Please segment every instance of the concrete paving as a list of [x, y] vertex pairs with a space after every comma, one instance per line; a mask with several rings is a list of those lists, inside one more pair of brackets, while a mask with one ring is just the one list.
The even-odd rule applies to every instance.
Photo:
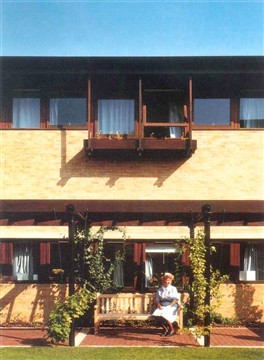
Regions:
[[[160, 337], [160, 329], [136, 328], [101, 328], [98, 337], [92, 334], [89, 329], [83, 329], [76, 331], [75, 346], [100, 347], [123, 347], [130, 346], [140, 347], [144, 346], [149, 347], [179, 347], [201, 346], [198, 341], [186, 333], [177, 334], [171, 337]], [[241, 327], [237, 328], [217, 327], [212, 330], [210, 339], [211, 347], [259, 347], [264, 348], [264, 331], [260, 328], [251, 328]], [[0, 346], [4, 347], [9, 346], [53, 346], [46, 336], [46, 329], [24, 328], [0, 328]], [[57, 345], [63, 347], [68, 346], [68, 341]]]

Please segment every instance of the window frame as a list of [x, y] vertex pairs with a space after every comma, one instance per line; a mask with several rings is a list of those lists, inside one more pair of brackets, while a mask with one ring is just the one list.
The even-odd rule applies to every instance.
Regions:
[[[234, 129], [238, 126], [236, 126], [237, 120], [237, 111], [236, 100], [232, 97], [226, 98], [228, 97], [194, 97], [193, 100], [193, 130], [229, 130]], [[203, 100], [210, 99], [225, 99], [230, 101], [230, 121], [229, 125], [210, 125], [196, 124], [195, 122], [194, 103], [195, 99]]]

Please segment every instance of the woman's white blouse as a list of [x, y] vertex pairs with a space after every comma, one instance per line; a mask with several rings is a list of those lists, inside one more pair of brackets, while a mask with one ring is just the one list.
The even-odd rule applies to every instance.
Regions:
[[155, 298], [156, 302], [160, 302], [161, 304], [166, 305], [165, 303], [170, 303], [174, 300], [179, 300], [179, 295], [176, 287], [172, 286], [173, 285], [168, 285], [168, 287], [165, 287], [163, 286], [158, 289], [157, 289]]
[[158, 302], [162, 305], [161, 309], [157, 308], [153, 313], [152, 315], [164, 318], [172, 323], [176, 320], [178, 309], [178, 304], [174, 304], [173, 306], [169, 306], [173, 300], [179, 300], [179, 295], [177, 290], [175, 286], [170, 285], [167, 287], [163, 286], [156, 290], [156, 302]]

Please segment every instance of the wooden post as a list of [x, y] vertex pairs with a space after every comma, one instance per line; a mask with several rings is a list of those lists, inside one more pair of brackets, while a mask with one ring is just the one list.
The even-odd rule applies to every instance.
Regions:
[[91, 80], [92, 79], [88, 78], [87, 89], [87, 118], [88, 136], [88, 147], [90, 150], [90, 145], [91, 131], [92, 127], [91, 129]]
[[[193, 239], [194, 239], [195, 235], [195, 225], [192, 210], [190, 213], [191, 217], [191, 221], [189, 226], [190, 232], [190, 238]], [[194, 303], [194, 294], [192, 290], [190, 292], [190, 309], [194, 309], [195, 304]], [[193, 278], [193, 274], [191, 270], [190, 273], [190, 285], [192, 289]]]
[[[74, 264], [74, 236], [75, 232], [74, 221], [74, 206], [70, 204], [68, 204], [66, 208], [66, 210], [68, 218], [68, 233], [70, 249], [70, 261], [69, 282], [69, 296], [73, 295], [74, 293]], [[72, 321], [71, 328], [69, 336], [69, 346], [75, 346], [75, 327], [74, 318]]]
[[139, 112], [138, 116], [139, 120], [138, 129], [138, 135], [137, 133], [138, 139], [138, 152], [139, 156], [141, 156], [142, 150], [142, 137], [144, 137], [144, 130], [142, 122], [142, 81], [140, 77], [139, 82]]
[[142, 81], [140, 77], [139, 82], [139, 110], [138, 108], [139, 114], [138, 113], [139, 117], [139, 120], [138, 135], [139, 138], [142, 138], [143, 137], [142, 118]]
[[[204, 224], [205, 240], [204, 238], [205, 244], [205, 276], [207, 284], [206, 286], [205, 305], [206, 306], [210, 307], [210, 232], [211, 212], [211, 208], [209, 204], [202, 205], [202, 209]], [[210, 312], [208, 311], [205, 316], [204, 321], [204, 326], [208, 328], [211, 324], [211, 319]], [[208, 334], [204, 336], [204, 346], [206, 347], [210, 347], [210, 332], [207, 328]]]
[[189, 136], [190, 142], [192, 139], [192, 134], [193, 116], [193, 94], [192, 79], [193, 78], [189, 77]]

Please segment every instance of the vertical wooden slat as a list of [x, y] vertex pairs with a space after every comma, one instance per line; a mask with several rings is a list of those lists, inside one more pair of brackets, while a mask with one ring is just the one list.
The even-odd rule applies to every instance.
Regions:
[[129, 304], [130, 312], [133, 313], [133, 301], [131, 296], [129, 299]]
[[[184, 121], [188, 123], [188, 107], [185, 103], [185, 105], [183, 105], [183, 111]], [[185, 139], [186, 135], [186, 128], [184, 127], [182, 131], [182, 135], [183, 135]]]
[[235, 98], [237, 99], [231, 99], [231, 127], [236, 129], [240, 128], [240, 115], [239, 102], [239, 98]]
[[192, 79], [193, 78], [189, 77], [189, 137], [190, 141], [192, 138], [192, 134], [193, 118], [193, 90]]
[[91, 129], [91, 80], [92, 79], [88, 78], [87, 89], [87, 118], [88, 136], [88, 144], [90, 148]]
[[49, 123], [48, 109], [49, 109], [48, 101], [45, 97], [45, 99], [41, 98], [40, 101], [40, 128], [43, 128], [41, 129], [47, 128], [47, 124]]
[[140, 138], [144, 137], [143, 136], [143, 132], [142, 117], [142, 81], [140, 77], [139, 82], [139, 123], [138, 132], [137, 136]]
[[[146, 105], [143, 105], [142, 108], [142, 121], [144, 125], [147, 121], [147, 109]], [[143, 128], [144, 130], [144, 127]]]

